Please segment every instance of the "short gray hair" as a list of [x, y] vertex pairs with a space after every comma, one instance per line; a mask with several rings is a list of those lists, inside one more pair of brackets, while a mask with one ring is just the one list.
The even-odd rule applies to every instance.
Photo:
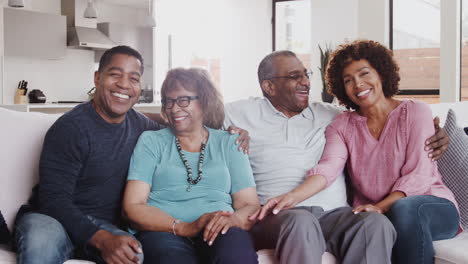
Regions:
[[[297, 58], [296, 54], [294, 52], [287, 50], [279, 50], [281, 51], [276, 51], [269, 54], [263, 58], [258, 67], [258, 78], [260, 86], [264, 80], [267, 80], [272, 77], [276, 74], [276, 69], [274, 65], [274, 61], [277, 57], [284, 56], [294, 57]], [[266, 96], [266, 95], [262, 88], [263, 95]]]

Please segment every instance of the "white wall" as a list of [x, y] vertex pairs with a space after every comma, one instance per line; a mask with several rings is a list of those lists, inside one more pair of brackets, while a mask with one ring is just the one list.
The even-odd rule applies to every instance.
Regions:
[[352, 40], [358, 37], [358, 0], [338, 0], [316, 1], [311, 1], [312, 22], [311, 20], [313, 34], [312, 35], [311, 47], [312, 53], [312, 71], [315, 73], [311, 79], [311, 84], [310, 99], [316, 101], [321, 101], [321, 97], [322, 85], [320, 73], [318, 69], [320, 62], [320, 54], [318, 46], [325, 47], [328, 43], [333, 48], [347, 40]]
[[61, 101], [66, 100], [76, 101], [78, 100], [82, 101], [87, 99], [86, 92], [94, 86], [93, 82], [94, 62], [94, 53], [86, 50], [68, 49], [65, 58], [58, 60], [46, 60], [34, 59], [23, 57], [5, 57], [4, 82], [4, 104], [12, 104], [15, 91], [20, 80], [28, 80], [28, 89], [39, 89], [43, 91], [47, 98], [47, 102]]
[[[48, 103], [60, 100], [81, 101], [86, 100], [87, 96], [86, 92], [94, 86], [93, 81], [94, 72], [97, 67], [94, 57], [94, 51], [86, 50], [72, 49], [68, 48], [66, 55], [63, 59], [57, 60], [49, 60], [21, 57], [4, 57], [3, 84], [3, 89], [1, 93], [0, 103], [7, 104], [13, 104], [14, 93], [20, 80], [27, 80], [29, 89], [39, 89], [43, 91], [47, 98]], [[147, 10], [126, 7], [117, 5], [112, 5], [98, 1], [97, 4], [99, 18], [98, 16], [97, 22], [117, 22], [121, 24], [142, 25], [143, 21], [143, 15]], [[41, 12], [57, 14], [61, 14], [61, 0], [25, 0], [25, 9]], [[1, 51], [0, 57], [3, 55], [3, 45], [0, 45]], [[2, 5], [6, 7], [8, 1], [4, 0]], [[3, 30], [3, 19], [1, 19], [1, 28]], [[151, 74], [149, 70], [146, 74]], [[3, 37], [3, 31], [0, 35]]]
[[358, 0], [358, 10], [357, 14], [358, 20], [358, 38], [368, 39], [377, 41], [387, 46], [389, 45], [389, 0]]
[[4, 70], [4, 37], [3, 18], [3, 4], [2, 0], [0, 0], [0, 7], [1, 5], [0, 12], [0, 105], [1, 103], [2, 105], [4, 96], [3, 95], [3, 86], [4, 80], [3, 76]]
[[128, 25], [141, 26], [145, 26], [144, 16], [148, 14], [148, 8], [133, 8], [126, 6], [119, 5], [115, 5], [100, 1], [96, 1], [96, 7], [98, 11], [98, 17], [97, 22], [109, 22]]
[[226, 62], [222, 67], [221, 74], [223, 78], [221, 86], [225, 101], [228, 102], [253, 96], [261, 96], [261, 89], [258, 82], [257, 71], [261, 59], [272, 51], [271, 13], [272, 11], [271, 0], [259, 0], [255, 1], [247, 0], [237, 0], [228, 2], [232, 11], [229, 18], [226, 18], [230, 23], [226, 25], [225, 31], [223, 32], [224, 58]]
[[155, 59], [156, 76], [155, 87], [158, 91], [168, 69], [168, 34], [172, 35], [172, 53], [173, 67], [187, 67], [191, 64], [189, 60], [194, 55], [206, 58], [220, 58], [221, 62], [220, 83], [220, 88], [226, 102], [248, 97], [261, 95], [261, 91], [256, 77], [257, 67], [261, 59], [267, 54], [271, 52], [271, 0], [202, 0], [198, 1], [176, 0], [156, 0]]

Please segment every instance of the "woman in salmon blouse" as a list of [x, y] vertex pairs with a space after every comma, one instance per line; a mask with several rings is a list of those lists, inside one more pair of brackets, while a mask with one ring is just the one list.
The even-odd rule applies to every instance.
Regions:
[[431, 110], [428, 105], [422, 102], [409, 100], [397, 100], [392, 97], [398, 93], [399, 68], [393, 58], [392, 51], [374, 41], [360, 40], [339, 46], [333, 53], [326, 73], [327, 83], [331, 91], [345, 107], [351, 110], [338, 115], [326, 130], [326, 146], [320, 162], [307, 175], [322, 175], [330, 185], [346, 165], [351, 179], [353, 190], [353, 205], [355, 214], [373, 211], [386, 214], [397, 230], [397, 238], [393, 251], [393, 263], [433, 263], [434, 249], [431, 241], [451, 238], [455, 236], [459, 228], [459, 214], [457, 204], [452, 193], [443, 183], [435, 161], [431, 160], [424, 149], [424, 141], [434, 133]]

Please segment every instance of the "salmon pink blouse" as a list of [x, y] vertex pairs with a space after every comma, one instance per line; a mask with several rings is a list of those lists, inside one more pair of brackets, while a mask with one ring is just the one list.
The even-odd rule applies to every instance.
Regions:
[[386, 123], [378, 140], [371, 135], [367, 125], [367, 118], [353, 111], [349, 111], [339, 114], [329, 126], [326, 131], [326, 146], [320, 161], [315, 167], [308, 171], [308, 175], [322, 175], [327, 179], [327, 187], [334, 181], [343, 169], [346, 163], [351, 179], [354, 191], [353, 206], [378, 203], [391, 193], [397, 191], [403, 192], [406, 196], [421, 195], [432, 195], [450, 200], [459, 209], [453, 194], [443, 183], [437, 167], [437, 163], [428, 158], [428, 153], [424, 150], [425, 140], [434, 134], [434, 130], [431, 111], [428, 105], [417, 101], [405, 100], [389, 113]]

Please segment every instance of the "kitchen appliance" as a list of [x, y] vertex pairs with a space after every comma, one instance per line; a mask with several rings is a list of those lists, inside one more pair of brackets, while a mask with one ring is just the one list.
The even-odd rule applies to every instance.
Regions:
[[87, 6], [84, 12], [84, 18], [97, 18], [97, 11], [94, 5], [94, 4], [93, 0], [88, 0]]
[[29, 99], [29, 103], [45, 103], [46, 101], [46, 97], [42, 91], [38, 89], [32, 89], [34, 90], [30, 91], [28, 95]]
[[81, 0], [62, 0], [61, 5], [62, 15], [67, 16], [67, 45], [70, 47], [83, 49], [104, 50], [109, 49], [116, 45], [116, 43], [110, 39], [100, 31], [97, 28], [97, 24], [96, 19], [83, 19], [83, 13], [86, 7], [86, 2]]
[[152, 103], [153, 101], [153, 90], [151, 86], [152, 85], [148, 85], [144, 88], [146, 89], [141, 90], [141, 92], [140, 97], [138, 102], [141, 103]]

